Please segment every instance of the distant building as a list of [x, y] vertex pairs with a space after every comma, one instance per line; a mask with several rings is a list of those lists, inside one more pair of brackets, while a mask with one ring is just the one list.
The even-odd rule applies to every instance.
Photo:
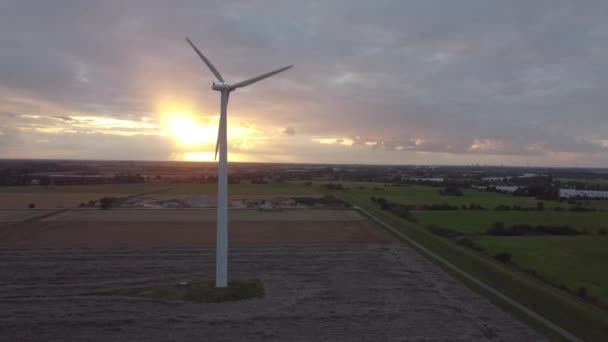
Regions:
[[440, 177], [420, 178], [422, 177], [405, 177], [401, 179], [404, 181], [419, 181], [438, 182], [443, 182], [444, 180], [444, 178]]
[[608, 199], [608, 191], [583, 190], [569, 189], [559, 189], [559, 197], [568, 199], [573, 198], [579, 198], [600, 199]]

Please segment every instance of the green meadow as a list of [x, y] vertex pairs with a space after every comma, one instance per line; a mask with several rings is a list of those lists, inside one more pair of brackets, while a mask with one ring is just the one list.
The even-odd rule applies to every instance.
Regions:
[[588, 295], [608, 304], [608, 236], [528, 236], [506, 237], [484, 236], [474, 238], [475, 243], [485, 249], [487, 254], [494, 255], [505, 252], [512, 255], [512, 263], [524, 269], [536, 271], [552, 283], [562, 285], [575, 292], [584, 287]]
[[582, 212], [571, 212], [567, 211], [559, 212], [546, 210], [542, 211], [505, 211], [483, 210], [455, 210], [451, 211], [414, 211], [415, 215], [423, 226], [436, 225], [458, 231], [467, 234], [481, 234], [495, 222], [502, 222], [506, 226], [517, 224], [560, 226], [568, 225], [578, 229], [586, 229], [592, 233], [596, 233], [598, 228], [604, 228], [608, 230], [608, 211]]
[[538, 202], [543, 202], [546, 209], [550, 209], [556, 207], [561, 207], [566, 208], [570, 207], [569, 203], [556, 201], [540, 201], [533, 198], [493, 192], [487, 192], [474, 189], [463, 189], [463, 196], [443, 196], [438, 193], [443, 187], [421, 186], [415, 185], [390, 186], [376, 185], [360, 185], [356, 183], [348, 183], [349, 191], [353, 191], [358, 197], [364, 198], [368, 198], [372, 196], [383, 197], [390, 201], [405, 205], [430, 204], [446, 204], [459, 206], [473, 204], [480, 205], [486, 209], [493, 209], [499, 205], [518, 206], [526, 208], [536, 207]]
[[580, 178], [569, 178], [564, 177], [560, 178], [556, 178], [553, 180], [558, 181], [565, 183], [576, 183], [592, 185], [608, 185], [608, 178], [590, 178], [586, 179]]

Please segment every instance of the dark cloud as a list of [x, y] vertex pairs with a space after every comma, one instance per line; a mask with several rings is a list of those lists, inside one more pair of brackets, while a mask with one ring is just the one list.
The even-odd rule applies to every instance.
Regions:
[[292, 127], [287, 127], [283, 130], [283, 134], [285, 134], [291, 136], [295, 135], [296, 133], [295, 129]]
[[[0, 113], [11, 120], [10, 128], [73, 125], [68, 117], [91, 115], [137, 121], [159, 115], [158, 104], [161, 98], [190, 102], [207, 116], [217, 114], [218, 95], [208, 89], [213, 78], [183, 40], [186, 34], [203, 50], [229, 80], [240, 80], [286, 64], [296, 64], [288, 73], [235, 93], [230, 99], [231, 118], [255, 123], [259, 127], [288, 127], [298, 127], [298, 137], [350, 138], [359, 150], [343, 154], [354, 162], [394, 160], [393, 153], [434, 152], [439, 163], [449, 154], [458, 155], [460, 163], [485, 154], [530, 157], [543, 164], [555, 153], [577, 153], [588, 155], [592, 163], [608, 165], [608, 156], [601, 142], [608, 141], [608, 96], [608, 24], [605, 19], [608, 2], [591, 0], [582, 5], [573, 1], [555, 0], [490, 2], [485, 0], [443, 1], [436, 0], [384, 1], [223, 2], [213, 1], [118, 1], [88, 2], [69, 0], [46, 2], [24, 0], [0, 3]], [[49, 116], [53, 113], [71, 113], [53, 120], [20, 118], [19, 114]], [[301, 143], [300, 154], [314, 156], [318, 145]], [[0, 129], [7, 132], [8, 122], [3, 122]], [[108, 159], [114, 156], [107, 148]]]
[[53, 118], [65, 121], [74, 121], [74, 119], [68, 116], [53, 116]]

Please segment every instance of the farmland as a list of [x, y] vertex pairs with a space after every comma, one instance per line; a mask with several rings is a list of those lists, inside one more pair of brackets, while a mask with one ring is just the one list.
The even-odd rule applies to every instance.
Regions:
[[565, 183], [575, 183], [591, 185], [599, 185], [608, 186], [608, 178], [573, 178], [563, 177], [559, 177], [554, 180]]
[[[494, 192], [490, 192], [473, 189], [462, 189], [463, 196], [440, 196], [439, 191], [443, 188], [437, 187], [414, 185], [400, 185], [400, 186], [376, 184], [376, 185], [349, 183], [348, 185], [354, 196], [363, 200], [368, 200], [371, 196], [382, 197], [400, 204], [409, 205], [436, 204], [446, 204], [460, 207], [472, 204], [479, 205], [486, 209], [493, 209], [500, 205], [513, 206], [518, 206], [524, 208], [535, 208], [540, 201], [530, 197], [519, 196]], [[571, 205], [564, 201], [541, 200], [546, 208], [551, 209], [556, 207], [567, 208]], [[608, 201], [582, 201], [585, 207], [603, 209]]]
[[[55, 339], [124, 340], [165, 338], [191, 342], [215, 334], [231, 340], [326, 340], [391, 339], [395, 336], [409, 336], [416, 339], [445, 340], [457, 335], [469, 341], [492, 337], [507, 340], [535, 340], [540, 338], [534, 331], [472, 291], [358, 212], [351, 210], [232, 210], [230, 232], [230, 275], [236, 279], [259, 279], [264, 285], [266, 294], [260, 298], [227, 304], [197, 303], [159, 299], [133, 298], [116, 295], [120, 290], [213, 279], [214, 266], [215, 210], [195, 209], [72, 209], [51, 211], [52, 215], [4, 228], [0, 232], [0, 254], [4, 267], [0, 280], [4, 285], [0, 290], [0, 329], [8, 340]], [[14, 221], [20, 218], [16, 213], [41, 210], [12, 210]]]
[[[121, 197], [152, 193], [156, 196], [168, 198], [183, 195], [215, 195], [217, 188], [215, 184], [173, 184], [169, 185], [161, 184], [102, 184], [98, 185], [66, 186], [47, 187], [43, 186], [11, 187], [0, 187], [0, 208], [26, 208], [32, 203], [38, 208], [66, 208], [75, 207], [82, 203], [86, 203], [92, 200], [97, 200], [103, 197]], [[234, 184], [229, 187], [230, 197], [247, 198], [254, 198], [274, 196], [299, 196], [306, 195], [314, 196], [322, 193], [321, 189], [297, 184], [283, 183], [285, 184]]]
[[138, 194], [151, 192], [166, 191], [167, 186], [151, 184], [103, 184], [99, 185], [73, 186], [33, 186], [11, 187], [0, 187], [0, 208], [27, 208], [30, 204], [34, 204], [38, 208], [66, 208], [75, 207], [84, 202], [84, 203], [104, 197], [112, 197], [129, 196]]
[[475, 243], [484, 248], [489, 255], [505, 252], [512, 254], [512, 263], [531, 271], [541, 270], [543, 277], [555, 284], [565, 286], [575, 292], [582, 288], [586, 289], [589, 296], [594, 296], [603, 302], [608, 304], [608, 272], [606, 272], [606, 260], [608, 260], [608, 236], [582, 236], [566, 237], [560, 236], [536, 237], [498, 237], [482, 236], [474, 239]]
[[589, 212], [566, 212], [544, 211], [505, 211], [483, 210], [469, 211], [456, 210], [452, 211], [415, 211], [415, 216], [419, 219], [421, 224], [425, 226], [432, 225], [436, 225], [456, 230], [466, 234], [481, 234], [495, 222], [501, 222], [507, 226], [515, 224], [544, 225], [558, 226], [565, 225], [569, 225], [578, 229], [587, 229], [592, 233], [596, 232], [600, 228], [604, 228], [608, 229], [608, 212], [603, 211]]
[[[539, 201], [533, 198], [463, 189], [463, 196], [443, 196], [438, 193], [441, 188], [426, 186], [384, 186], [379, 184], [374, 186], [349, 183], [346, 190], [331, 192], [361, 207], [401, 230], [406, 235], [480, 279], [506, 293], [569, 330], [593, 340], [608, 333], [608, 316], [605, 308], [608, 298], [605, 290], [608, 286], [604, 270], [608, 268], [608, 259], [605, 253], [608, 248], [608, 240], [599, 230], [607, 227], [608, 212], [602, 210], [581, 212], [551, 210], [557, 206], [568, 207], [568, 203], [555, 201], [544, 201], [544, 211], [534, 210]], [[502, 222], [506, 227], [514, 224], [571, 226], [581, 230], [587, 228], [589, 235], [561, 236], [508, 237], [486, 236], [484, 231], [495, 222]], [[371, 197], [381, 197], [396, 205], [448, 204], [455, 205], [474, 203], [486, 209], [476, 210], [416, 210], [411, 212], [416, 220], [400, 217], [370, 201]], [[459, 239], [438, 236], [426, 227], [430, 225], [435, 225], [467, 235], [479, 251], [459, 244]], [[509, 253], [511, 258], [507, 265], [492, 258], [498, 253]], [[493, 209], [499, 205], [512, 206], [517, 205], [527, 210], [498, 211]], [[604, 201], [581, 201], [586, 208], [597, 208]]]
[[[608, 221], [607, 201], [581, 200], [577, 205], [592, 211], [578, 212], [568, 210], [574, 205], [565, 201], [539, 200], [529, 197], [464, 188], [462, 196], [445, 196], [440, 194], [441, 187], [409, 184], [393, 185], [365, 182], [342, 182], [346, 190], [328, 190], [325, 182], [289, 182], [262, 184], [230, 184], [229, 189], [231, 199], [266, 199], [280, 197], [316, 197], [332, 194], [368, 210], [435, 252], [450, 260], [471, 274], [536, 310], [544, 316], [575, 333], [592, 338], [605, 333], [608, 320], [603, 306], [607, 299], [605, 290], [608, 286], [601, 270], [606, 268], [607, 239], [599, 234]], [[55, 214], [15, 229], [4, 230], [0, 236], [0, 247], [7, 248], [149, 248], [213, 248], [215, 213], [213, 209], [154, 210], [136, 209], [73, 209]], [[231, 210], [230, 240], [235, 248], [282, 246], [319, 246], [345, 243], [349, 245], [394, 245], [396, 241], [353, 210], [282, 210]], [[175, 197], [200, 195], [215, 196], [215, 184], [153, 184], [66, 186], [46, 189], [42, 187], [0, 187], [0, 199], [5, 198], [7, 202], [19, 195], [47, 198], [50, 203], [61, 196], [72, 196], [74, 204], [112, 195], [117, 197], [136, 196], [170, 199]], [[502, 222], [506, 227], [516, 224], [559, 226], [568, 225], [580, 230], [587, 229], [588, 235], [572, 236], [531, 236], [517, 237], [487, 236], [484, 231], [495, 222]], [[456, 210], [411, 210], [417, 222], [409, 221], [381, 209], [370, 201], [371, 197], [381, 197], [395, 204], [417, 207], [434, 204], [456, 206]], [[477, 251], [459, 244], [457, 239], [439, 236], [426, 229], [430, 224], [465, 234], [483, 251]], [[497, 253], [508, 253], [512, 257], [507, 265], [492, 259]], [[494, 210], [498, 206], [518, 207], [518, 210]], [[580, 297], [576, 292], [585, 288], [585, 297]], [[471, 203], [482, 209], [469, 210]], [[543, 211], [537, 209], [539, 201], [543, 203]]]

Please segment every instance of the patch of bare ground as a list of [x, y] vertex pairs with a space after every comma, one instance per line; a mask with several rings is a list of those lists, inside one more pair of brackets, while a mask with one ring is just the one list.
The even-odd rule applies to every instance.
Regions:
[[80, 193], [76, 192], [72, 193], [62, 193], [58, 192], [56, 193], [0, 193], [0, 208], [15, 209], [28, 208], [29, 204], [34, 204], [36, 208], [72, 208], [77, 206], [82, 203], [86, 203], [92, 200], [97, 200], [103, 197], [116, 197], [125, 196], [125, 194], [109, 193]]
[[535, 341], [542, 339], [526, 326], [503, 312], [408, 247], [396, 244], [380, 245], [362, 245], [232, 248], [230, 252], [230, 275], [235, 279], [259, 278], [265, 285], [265, 296], [259, 299], [218, 304], [109, 296], [96, 294], [124, 288], [154, 286], [198, 279], [212, 279], [214, 272], [214, 250], [197, 248], [137, 249], [46, 249], [20, 250], [0, 249], [3, 265], [0, 277], [0, 338], [7, 341], [135, 341], [315, 341], [401, 341], [405, 340], [462, 341], [485, 340], [518, 341]]
[[[25, 224], [0, 230], [0, 248], [80, 248], [143, 247], [213, 247], [215, 243], [215, 234], [216, 228], [214, 222], [101, 222], [45, 221]], [[269, 221], [265, 222], [255, 221], [239, 221], [230, 223], [229, 236], [231, 246], [272, 246], [295, 245], [318, 245], [360, 243], [377, 243], [382, 244], [399, 243], [393, 237], [368, 220], [356, 221]]]

